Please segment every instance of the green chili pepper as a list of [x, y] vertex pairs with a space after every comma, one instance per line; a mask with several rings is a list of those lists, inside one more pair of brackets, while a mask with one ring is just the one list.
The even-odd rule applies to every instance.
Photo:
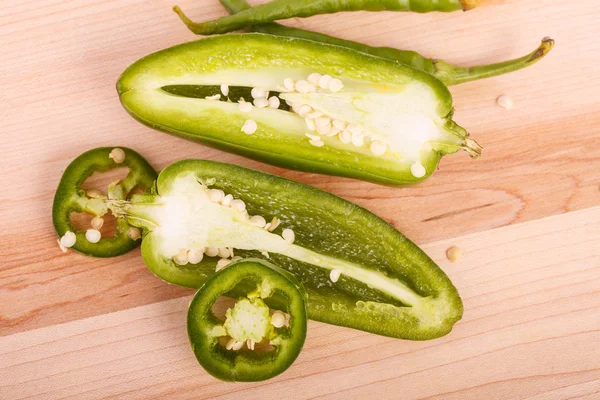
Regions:
[[[320, 14], [326, 14], [347, 11], [410, 11], [422, 13], [437, 11], [446, 12], [471, 9], [478, 5], [483, 0], [273, 0], [269, 2], [238, 13], [238, 14], [222, 17], [216, 20], [200, 23], [189, 21], [188, 26], [195, 34], [209, 35], [229, 32], [242, 29], [248, 26], [297, 17], [304, 18]], [[174, 7], [174, 11], [181, 15], [179, 7]]]
[[[303, 288], [290, 273], [262, 260], [250, 259], [233, 263], [214, 275], [204, 283], [191, 302], [187, 319], [188, 336], [197, 359], [207, 372], [219, 379], [227, 381], [259, 381], [271, 378], [283, 372], [295, 361], [304, 344], [307, 328], [307, 321]], [[212, 306], [222, 296], [239, 297], [234, 307], [227, 310], [224, 321], [220, 319], [214, 314]], [[269, 305], [276, 304], [279, 311], [270, 313]]]
[[150, 270], [165, 281], [182, 286], [199, 288], [217, 271], [238, 258], [254, 258], [267, 259], [291, 273], [305, 288], [307, 294], [306, 307], [311, 319], [393, 337], [417, 340], [431, 339], [447, 334], [462, 315], [462, 303], [456, 289], [448, 278], [426, 254], [390, 225], [365, 209], [318, 189], [260, 172], [228, 164], [202, 160], [185, 160], [170, 165], [159, 174], [154, 194], [132, 196], [131, 201], [111, 201], [107, 203], [113, 214], [145, 230], [142, 246], [142, 257]]
[[[452, 97], [446, 86], [430, 75], [401, 64], [348, 49], [307, 40], [260, 34], [232, 34], [211, 37], [170, 48], [143, 58], [128, 68], [120, 78], [117, 87], [123, 105], [135, 118], [150, 126], [184, 138], [277, 165], [299, 170], [351, 177], [391, 185], [411, 184], [424, 180], [434, 172], [442, 155], [463, 149], [477, 157], [482, 150], [476, 142], [468, 138], [468, 133], [452, 120]], [[255, 107], [245, 104], [235, 104], [236, 97], [220, 95], [218, 89], [224, 83], [226, 91], [245, 89], [249, 101], [253, 93]], [[215, 101], [204, 98], [215, 94]]]
[[[70, 217], [72, 212], [85, 212], [101, 218], [108, 212], [107, 200], [125, 200], [134, 189], [149, 190], [158, 176], [154, 170], [142, 156], [130, 149], [122, 147], [116, 148], [107, 147], [94, 149], [79, 156], [68, 166], [63, 175], [54, 198], [52, 215], [55, 229], [60, 238], [59, 242], [62, 247], [71, 247], [78, 252], [98, 257], [114, 257], [125, 253], [140, 245], [138, 228], [132, 228], [125, 220], [117, 220], [116, 235], [112, 237], [100, 238], [99, 229], [89, 228], [92, 232], [77, 230], [71, 222]], [[97, 190], [84, 191], [80, 186], [83, 182], [95, 172], [104, 172], [121, 167], [127, 167], [131, 170], [123, 181], [112, 183], [108, 189], [108, 196], [102, 194]]]
[[[275, 23], [267, 23], [250, 26], [249, 31], [282, 36], [302, 38], [315, 41], [354, 49], [358, 51], [405, 64], [433, 75], [449, 86], [501, 75], [519, 70], [535, 64], [545, 56], [554, 46], [554, 40], [547, 37], [542, 40], [541, 45], [532, 52], [522, 57], [498, 63], [468, 67], [457, 66], [441, 60], [427, 58], [414, 51], [403, 50], [387, 47], [373, 47], [360, 43], [341, 39], [323, 34], [285, 26]], [[246, 0], [220, 0], [230, 13], [234, 14], [250, 8]], [[190, 21], [184, 17], [184, 22]]]

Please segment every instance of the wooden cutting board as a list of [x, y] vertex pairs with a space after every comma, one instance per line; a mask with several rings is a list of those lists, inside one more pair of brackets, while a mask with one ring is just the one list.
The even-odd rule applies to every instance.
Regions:
[[[464, 154], [445, 157], [437, 174], [420, 186], [396, 189], [351, 180], [287, 171], [197, 145], [152, 130], [134, 121], [121, 108], [113, 85], [126, 66], [146, 54], [194, 38], [170, 10], [175, 0], [33, 0], [0, 2], [0, 79], [2, 152], [0, 186], [0, 399], [194, 398], [247, 399], [316, 398], [341, 399], [600, 399], [600, 41], [600, 8], [597, 1], [513, 0], [495, 1], [467, 13], [417, 15], [394, 13], [347, 13], [294, 21], [290, 24], [373, 44], [416, 50], [430, 56], [465, 65], [492, 62], [520, 56], [534, 49], [542, 37], [551, 36], [558, 43], [550, 55], [532, 68], [506, 76], [453, 87], [457, 119], [485, 147], [483, 158], [473, 161]], [[198, 366], [187, 342], [184, 317], [192, 291], [168, 285], [154, 277], [143, 265], [138, 250], [117, 259], [94, 259], [58, 250], [50, 215], [53, 194], [64, 168], [77, 155], [96, 146], [134, 147], [159, 169], [179, 159], [195, 157], [236, 163], [310, 184], [367, 207], [396, 226], [424, 248], [453, 279], [465, 302], [465, 316], [449, 336], [425, 343], [396, 340], [349, 329], [310, 322], [307, 346], [294, 366], [274, 380], [253, 384], [227, 384], [212, 379]], [[225, 14], [217, 0], [178, 0], [184, 10], [201, 21]], [[461, 246], [465, 258], [451, 265], [443, 253], [451, 245]], [[496, 106], [495, 99], [501, 94], [511, 95], [516, 106], [509, 111]]]

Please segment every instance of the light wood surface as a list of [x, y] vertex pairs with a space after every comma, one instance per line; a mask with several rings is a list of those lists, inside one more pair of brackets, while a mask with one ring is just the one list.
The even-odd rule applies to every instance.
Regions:
[[[558, 43], [550, 55], [532, 68], [505, 76], [453, 87], [457, 120], [485, 147], [482, 159], [472, 161], [464, 153], [444, 158], [439, 171], [423, 185], [398, 190], [353, 180], [287, 171], [190, 143], [152, 130], [131, 119], [120, 107], [113, 84], [127, 65], [149, 53], [194, 38], [170, 11], [175, 0], [29, 0], [0, 2], [0, 106], [2, 154], [0, 168], [0, 398], [151, 398], [238, 398], [328, 398], [545, 399], [600, 399], [600, 183], [600, 24], [600, 9], [596, 1], [497, 0], [467, 13], [440, 14], [352, 13], [316, 17], [288, 23], [371, 44], [411, 49], [455, 63], [476, 64], [520, 56], [535, 48], [543, 36], [551, 36]], [[52, 197], [63, 170], [73, 158], [89, 148], [112, 145], [134, 147], [158, 169], [180, 159], [194, 157], [226, 161], [274, 173], [327, 190], [364, 206], [389, 221], [423, 247], [454, 280], [465, 301], [465, 318], [447, 338], [421, 343], [393, 340], [346, 329], [311, 322], [308, 344], [299, 361], [285, 374], [269, 383], [229, 385], [208, 377], [194, 360], [185, 338], [184, 315], [191, 291], [164, 284], [145, 269], [138, 251], [116, 259], [100, 260], [59, 252], [50, 216]], [[225, 14], [217, 0], [182, 0], [177, 4], [200, 21]], [[462, 247], [466, 258], [456, 265], [444, 260], [444, 250], [453, 243]], [[508, 93], [516, 103], [510, 112], [497, 106], [495, 98]]]

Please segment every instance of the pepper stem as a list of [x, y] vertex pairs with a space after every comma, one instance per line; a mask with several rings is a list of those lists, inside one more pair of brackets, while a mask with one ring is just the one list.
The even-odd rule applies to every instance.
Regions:
[[549, 37], [545, 37], [542, 41], [539, 47], [527, 55], [519, 58], [498, 63], [471, 67], [463, 67], [452, 65], [441, 60], [434, 60], [435, 71], [434, 75], [448, 85], [454, 85], [496, 76], [519, 70], [527, 67], [539, 61], [553, 48], [555, 41]]
[[172, 9], [179, 17], [181, 20], [193, 33], [198, 34], [202, 34], [198, 31], [197, 26], [199, 25], [186, 16], [179, 6], [174, 6]]

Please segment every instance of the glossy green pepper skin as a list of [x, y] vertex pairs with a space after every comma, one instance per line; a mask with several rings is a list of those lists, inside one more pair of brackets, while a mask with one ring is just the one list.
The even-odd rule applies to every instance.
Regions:
[[[320, 321], [392, 337], [416, 340], [433, 339], [447, 334], [462, 316], [463, 306], [456, 289], [446, 275], [423, 251], [385, 221], [365, 209], [333, 195], [311, 187], [271, 175], [233, 165], [203, 160], [184, 160], [168, 166], [159, 174], [155, 194], [134, 196], [129, 202], [114, 202], [109, 205], [114, 214], [145, 230], [142, 246], [142, 255], [145, 263], [152, 272], [164, 280], [177, 285], [199, 288], [215, 274], [218, 258], [206, 256], [196, 265], [179, 265], [172, 257], [181, 248], [206, 247], [235, 249], [235, 256], [266, 259], [291, 273], [305, 288], [307, 295], [306, 304], [309, 318]], [[261, 215], [268, 221], [275, 217], [282, 221], [273, 232], [255, 226], [229, 208], [206, 200], [205, 190], [220, 190], [244, 202], [246, 215]], [[283, 239], [285, 229], [293, 230], [295, 237], [293, 243]]]
[[[468, 133], [452, 120], [452, 98], [446, 86], [431, 75], [401, 64], [348, 49], [307, 40], [260, 34], [234, 34], [211, 37], [177, 46], [149, 55], [130, 66], [119, 79], [117, 86], [122, 104], [133, 117], [154, 128], [214, 147], [269, 163], [293, 169], [355, 178], [395, 186], [421, 182], [434, 172], [442, 156], [463, 149], [476, 157], [481, 149], [476, 142], [468, 138]], [[209, 100], [202, 97], [184, 96], [171, 92], [172, 87], [219, 87], [222, 83], [233, 87], [262, 87], [276, 95], [287, 77], [300, 81], [314, 72], [339, 78], [345, 85], [343, 90], [337, 93], [318, 92], [304, 95], [299, 93], [280, 93], [281, 103], [305, 103], [333, 119], [342, 119], [351, 124], [362, 124], [390, 143], [390, 152], [375, 156], [367, 143], [361, 147], [343, 141], [338, 137], [323, 136], [321, 147], [316, 147], [305, 134], [310, 131], [304, 118], [297, 113], [276, 109], [255, 107], [249, 112], [242, 112], [231, 96], [228, 101]], [[242, 128], [247, 120], [257, 122], [257, 130], [251, 134], [243, 133]], [[414, 173], [413, 164], [420, 164], [422, 173]]]
[[[190, 304], [187, 319], [187, 325], [189, 340], [197, 359], [204, 369], [216, 378], [227, 381], [240, 381], [249, 382], [269, 379], [285, 371], [297, 358], [305, 342], [307, 327], [307, 320], [303, 288], [289, 272], [285, 271], [266, 261], [255, 259], [249, 259], [233, 263], [207, 280], [198, 291]], [[211, 308], [220, 296], [240, 297], [248, 306], [236, 315], [236, 308], [229, 309], [225, 321], [218, 319]], [[288, 326], [272, 326], [269, 310], [265, 303], [269, 304], [269, 299], [274, 299], [280, 309], [290, 316]], [[232, 343], [236, 340], [231, 336], [241, 335], [239, 343], [245, 343], [241, 349], [227, 349], [225, 344], [229, 339]], [[257, 347], [271, 344], [273, 350], [254, 351], [255, 342]], [[233, 326], [235, 333], [228, 331]], [[251, 349], [247, 341], [252, 341]], [[259, 340], [256, 335], [264, 339]]]
[[[260, 24], [282, 19], [287, 19], [296, 17], [303, 18], [319, 14], [327, 14], [348, 11], [410, 11], [422, 13], [438, 11], [447, 12], [471, 9], [479, 4], [483, 0], [273, 0], [267, 3], [259, 5], [231, 16], [222, 17], [216, 20], [200, 23], [188, 23], [195, 34], [208, 35], [231, 32], [252, 25]], [[179, 12], [178, 7], [174, 11]]]
[[[150, 190], [157, 177], [156, 172], [145, 159], [136, 152], [128, 148], [118, 147], [126, 154], [123, 163], [116, 163], [110, 156], [113, 147], [105, 147], [91, 150], [77, 157], [66, 169], [60, 182], [54, 198], [52, 214], [54, 227], [60, 238], [68, 231], [75, 233], [76, 241], [72, 249], [80, 253], [97, 257], [111, 257], [121, 255], [139, 246], [140, 241], [131, 239], [128, 234], [128, 230], [131, 226], [122, 219], [117, 221], [116, 236], [103, 238], [98, 243], [90, 243], [85, 236], [85, 231], [76, 229], [70, 221], [71, 212], [84, 212], [101, 217], [108, 212], [107, 201], [114, 200], [125, 200], [134, 189]], [[128, 167], [130, 171], [124, 180], [110, 185], [108, 191], [108, 197], [89, 198], [80, 186], [89, 177], [96, 172], [103, 172], [122, 167]]]
[[[510, 73], [530, 66], [541, 60], [554, 47], [554, 40], [547, 38], [542, 39], [540, 46], [530, 53], [522, 57], [493, 64], [465, 67], [451, 64], [442, 60], [427, 58], [414, 51], [404, 50], [387, 47], [373, 47], [360, 43], [306, 30], [290, 27], [276, 23], [267, 23], [248, 27], [249, 31], [274, 35], [301, 38], [343, 47], [351, 48], [364, 53], [384, 58], [410, 66], [428, 73], [439, 79], [448, 86], [460, 84]], [[231, 13], [235, 14], [251, 8], [245, 0], [220, 0], [222, 5]], [[183, 21], [189, 23], [188, 19], [181, 13]]]

